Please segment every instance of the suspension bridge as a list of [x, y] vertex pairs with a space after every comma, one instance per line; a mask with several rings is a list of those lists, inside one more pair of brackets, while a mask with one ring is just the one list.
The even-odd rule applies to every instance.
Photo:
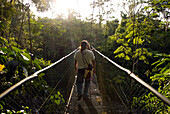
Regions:
[[51, 113], [77, 114], [82, 113], [86, 114], [93, 113], [91, 114], [124, 113], [150, 113], [146, 110], [142, 111], [143, 106], [132, 107], [133, 102], [134, 98], [141, 97], [150, 92], [154, 94], [160, 99], [160, 103], [164, 105], [170, 105], [170, 100], [164, 96], [129, 70], [119, 65], [95, 49], [93, 50], [96, 58], [96, 75], [93, 76], [89, 90], [89, 98], [77, 100], [76, 91], [76, 77], [74, 67], [74, 53], [78, 50], [76, 49], [59, 60], [49, 66], [42, 69], [36, 72], [32, 75], [27, 77], [11, 87], [10, 87], [0, 94], [0, 111], [2, 112], [5, 110], [10, 111], [16, 113], [15, 111], [20, 111], [24, 110], [30, 113]]

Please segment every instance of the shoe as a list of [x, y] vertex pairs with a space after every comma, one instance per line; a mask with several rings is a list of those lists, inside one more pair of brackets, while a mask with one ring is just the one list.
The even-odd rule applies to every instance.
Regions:
[[81, 100], [82, 96], [83, 95], [78, 95], [78, 99], [76, 100]]

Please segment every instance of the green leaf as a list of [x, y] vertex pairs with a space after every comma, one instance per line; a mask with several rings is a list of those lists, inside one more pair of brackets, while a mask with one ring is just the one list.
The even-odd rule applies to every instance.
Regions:
[[114, 54], [118, 53], [123, 51], [125, 47], [121, 46], [117, 48], [115, 52], [114, 50]]
[[133, 44], [143, 44], [144, 40], [143, 42], [142, 39], [138, 37], [135, 37], [133, 40]]
[[55, 98], [58, 98], [59, 97], [56, 93], [55, 96]]
[[25, 109], [29, 109], [29, 107], [27, 106], [25, 107], [23, 108]]
[[40, 77], [45, 76], [45, 73], [40, 73], [39, 75]]
[[23, 113], [21, 111], [17, 111], [17, 113]]
[[43, 68], [40, 66], [41, 62], [41, 60], [40, 62], [37, 58], [35, 59], [34, 59], [33, 63], [34, 63], [38, 71], [39, 70]]
[[124, 39], [117, 39], [117, 43], [124, 43]]
[[132, 52], [131, 53], [131, 48], [130, 47], [126, 47], [124, 50], [125, 54], [131, 54]]
[[16, 57], [16, 53], [13, 51], [9, 51], [7, 55], [9, 57]]
[[157, 61], [151, 64], [152, 66], [160, 62], [160, 60]]
[[41, 83], [45, 85], [47, 85], [47, 82], [45, 80], [44, 81], [42, 77]]
[[125, 60], [130, 60], [130, 58], [127, 54], [125, 57]]
[[123, 58], [125, 57], [125, 54], [123, 53], [121, 53], [117, 55], [116, 54], [115, 59], [116, 57]]
[[54, 101], [58, 106], [60, 104], [60, 100], [54, 100]]
[[12, 46], [12, 49], [16, 52], [22, 52], [22, 50], [16, 47]]
[[61, 98], [62, 101], [65, 102], [64, 98]]
[[5, 102], [1, 101], [0, 102], [2, 105], [5, 105]]
[[146, 58], [143, 54], [142, 56], [140, 56], [139, 60], [146, 60]]
[[60, 91], [58, 91], [57, 94], [60, 95]]
[[128, 44], [131, 40], [132, 39], [128, 39], [127, 43], [128, 41]]
[[129, 46], [128, 43], [121, 43], [125, 46]]
[[0, 104], [0, 109], [3, 110], [3, 105]]
[[22, 67], [26, 78], [27, 76], [28, 78], [28, 72], [26, 68], [24, 67]]
[[41, 61], [36, 58], [37, 59], [34, 59], [33, 63], [37, 64], [41, 64]]
[[31, 60], [31, 56], [27, 53], [22, 53], [22, 55], [23, 55], [28, 59], [26, 60]]
[[160, 72], [161, 73], [167, 72], [165, 71], [168, 70], [170, 66], [168, 65], [167, 65], [163, 68], [162, 69]]
[[20, 57], [19, 60], [22, 64], [27, 65], [29, 65], [30, 62], [25, 60], [26, 59], [24, 59]]
[[127, 36], [126, 34], [126, 38], [132, 38], [133, 35], [133, 31], [131, 31]]
[[6, 54], [7, 53], [10, 51], [9, 49], [5, 47], [1, 47], [0, 49], [2, 52]]
[[156, 68], [165, 63], [167, 61], [162, 61], [160, 62], [155, 66]]
[[52, 96], [50, 96], [51, 101], [53, 99], [55, 98]]
[[150, 16], [154, 18], [156, 18], [160, 16], [156, 13], [152, 13]]
[[26, 57], [21, 53], [20, 53], [22, 57], [25, 61], [28, 61], [31, 60]]
[[122, 80], [118, 79], [116, 81], [117, 85], [118, 84], [122, 82]]
[[152, 54], [153, 53], [149, 52], [148, 51], [147, 56], [152, 56]]

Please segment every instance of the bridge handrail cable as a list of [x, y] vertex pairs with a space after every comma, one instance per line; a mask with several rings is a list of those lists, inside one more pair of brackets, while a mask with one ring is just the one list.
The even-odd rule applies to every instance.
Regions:
[[127, 73], [134, 79], [139, 83], [148, 89], [152, 92], [165, 103], [169, 105], [170, 105], [170, 100], [168, 99], [160, 93], [155, 89], [148, 84], [138, 77], [133, 73], [129, 70], [121, 66], [110, 59], [106, 56], [104, 55], [94, 48], [92, 49], [104, 58], [113, 64], [120, 69], [126, 72]]
[[11, 87], [3, 92], [3, 93], [0, 94], [0, 99], [1, 99], [8, 94], [21, 85], [30, 80], [34, 78], [38, 77], [38, 74], [43, 72], [56, 65], [68, 57], [74, 53], [75, 53], [78, 48], [76, 49], [67, 55], [63, 57], [54, 63], [38, 71], [37, 71], [33, 74], [32, 75], [25, 78]]
[[76, 74], [75, 78], [71, 91], [66, 105], [65, 107], [65, 111], [64, 114], [67, 114], [68, 108], [70, 104], [73, 93], [74, 89], [75, 89], [77, 76]]

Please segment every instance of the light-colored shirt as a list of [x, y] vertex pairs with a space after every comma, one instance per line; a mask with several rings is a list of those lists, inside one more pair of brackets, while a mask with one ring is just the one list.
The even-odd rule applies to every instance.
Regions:
[[[85, 49], [82, 53], [81, 50], [79, 50], [75, 53], [74, 58], [74, 59], [78, 61], [78, 69], [83, 69], [88, 67], [88, 64], [92, 64], [92, 60], [96, 59], [95, 58], [94, 53], [91, 51], [87, 49]], [[84, 58], [84, 63], [83, 61]]]

